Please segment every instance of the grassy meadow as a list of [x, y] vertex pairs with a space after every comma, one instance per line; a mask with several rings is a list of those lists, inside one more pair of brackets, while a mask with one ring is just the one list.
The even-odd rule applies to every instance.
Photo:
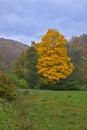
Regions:
[[20, 90], [18, 98], [14, 101], [9, 103], [10, 102], [4, 102], [4, 101], [0, 99], [0, 130], [87, 130], [87, 92], [85, 91], [57, 91], [39, 90], [29, 90], [29, 93], [27, 94], [24, 92], [27, 90]]

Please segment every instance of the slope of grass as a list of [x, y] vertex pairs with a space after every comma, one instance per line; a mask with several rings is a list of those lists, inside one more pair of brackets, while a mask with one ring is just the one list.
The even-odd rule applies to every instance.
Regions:
[[67, 91], [62, 92], [58, 91], [49, 91], [33, 90], [29, 90], [29, 94], [22, 94], [25, 92], [21, 90], [20, 93], [21, 93], [19, 97], [15, 101], [10, 103], [6, 103], [4, 109], [2, 107], [0, 103], [0, 130], [87, 130], [87, 93], [85, 90], [84, 92], [78, 91], [80, 92], [74, 91], [73, 92], [71, 91], [67, 92]]

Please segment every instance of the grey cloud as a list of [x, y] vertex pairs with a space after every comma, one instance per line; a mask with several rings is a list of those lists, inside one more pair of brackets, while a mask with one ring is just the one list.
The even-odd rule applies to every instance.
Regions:
[[70, 38], [73, 34], [75, 35], [86, 32], [87, 34], [87, 17], [86, 19], [87, 13], [86, 9], [87, 1], [85, 0], [62, 0], [64, 1], [58, 0], [43, 0], [45, 1], [39, 0], [14, 0], [16, 1], [8, 0], [0, 0], [0, 34], [2, 34], [5, 36], [11, 37], [20, 40], [24, 41], [28, 41], [28, 37], [29, 38], [29, 42], [33, 37], [36, 41], [37, 40], [39, 36], [44, 34], [48, 28], [56, 28], [65, 35], [66, 35], [67, 38]]

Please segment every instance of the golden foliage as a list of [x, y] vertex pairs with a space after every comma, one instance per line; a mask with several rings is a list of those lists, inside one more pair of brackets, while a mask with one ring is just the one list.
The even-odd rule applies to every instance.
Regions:
[[71, 59], [70, 58], [67, 54], [67, 49], [65, 45], [66, 45], [66, 41], [63, 35], [58, 32], [59, 31], [53, 30], [50, 29], [43, 37], [41, 42], [36, 46], [36, 48], [39, 54], [38, 65], [37, 63], [38, 73], [40, 73], [50, 81], [60, 81], [58, 80], [63, 79], [65, 78], [72, 73], [72, 72], [74, 68], [73, 62], [72, 64], [70, 61]]

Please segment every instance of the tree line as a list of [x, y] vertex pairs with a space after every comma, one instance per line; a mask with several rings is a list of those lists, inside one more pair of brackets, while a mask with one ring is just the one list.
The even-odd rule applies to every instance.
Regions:
[[68, 42], [66, 40], [62, 34], [56, 30], [53, 30], [49, 29], [47, 33], [42, 37], [41, 42], [38, 43], [32, 42], [31, 46], [23, 51], [20, 56], [16, 63], [15, 70], [16, 73], [19, 79], [22, 80], [26, 81], [30, 89], [31, 88], [45, 89], [60, 90], [81, 90], [86, 89], [86, 80], [84, 76], [85, 70], [84, 66], [83, 69], [82, 71], [82, 68], [83, 64], [85, 66], [86, 65], [83, 57], [84, 55], [80, 47], [79, 49], [78, 44], [75, 45], [76, 38], [72, 38], [72, 40]]
[[[13, 98], [15, 97], [13, 93], [14, 89], [14, 85], [16, 89], [17, 88], [24, 88], [41, 89], [60, 90], [86, 90], [87, 86], [86, 87], [87, 81], [87, 60], [86, 49], [87, 45], [84, 41], [85, 47], [85, 49], [82, 45], [81, 40], [83, 41], [84, 37], [86, 37], [86, 35], [82, 35], [80, 38], [76, 37], [74, 37], [69, 41], [67, 41], [63, 35], [58, 31], [57, 30], [49, 29], [46, 34], [42, 37], [41, 41], [39, 42], [32, 41], [31, 44], [32, 45], [23, 51], [21, 53], [19, 57], [16, 62], [15, 66], [12, 71], [10, 71], [6, 74], [5, 74], [2, 72], [0, 72], [0, 96], [5, 95], [2, 97], [8, 97], [6, 98], [10, 99], [7, 91], [5, 92], [6, 89], [10, 90], [9, 91], [9, 95]], [[9, 84], [8, 86], [5, 84]]]

